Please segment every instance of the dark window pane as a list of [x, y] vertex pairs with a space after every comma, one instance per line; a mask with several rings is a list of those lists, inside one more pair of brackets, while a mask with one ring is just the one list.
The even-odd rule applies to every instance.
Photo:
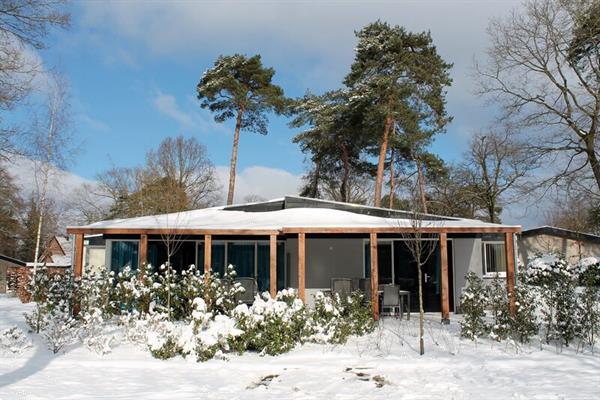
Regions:
[[228, 264], [233, 265], [238, 277], [254, 277], [255, 249], [254, 243], [246, 244], [248, 243], [228, 243], [227, 250], [227, 256]]
[[117, 273], [122, 271], [127, 265], [133, 270], [137, 270], [138, 266], [138, 242], [128, 241], [111, 241], [111, 271]]

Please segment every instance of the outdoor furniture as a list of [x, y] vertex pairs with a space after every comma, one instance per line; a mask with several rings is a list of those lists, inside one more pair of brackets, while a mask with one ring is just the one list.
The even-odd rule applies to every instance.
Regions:
[[348, 278], [331, 278], [331, 290], [332, 294], [338, 294], [341, 296], [347, 296], [351, 294], [353, 289], [352, 279]]
[[368, 278], [363, 278], [359, 280], [359, 286], [358, 284], [359, 289], [363, 294], [365, 303], [370, 303], [371, 301], [371, 280]]
[[411, 308], [411, 296], [410, 291], [404, 290], [399, 290], [399, 294], [401, 303], [401, 318], [403, 318], [403, 313], [405, 309], [405, 299], [407, 300], [407, 304], [408, 306], [406, 307], [407, 313], [407, 320], [410, 320]]
[[236, 302], [240, 302], [251, 306], [254, 301], [255, 296], [257, 292], [257, 282], [255, 278], [249, 277], [241, 277], [234, 280], [235, 283], [240, 283], [245, 290], [244, 292], [236, 295]]
[[402, 319], [402, 307], [400, 299], [400, 293], [399, 295], [400, 290], [397, 285], [383, 285], [383, 290], [382, 313], [386, 308], [391, 311], [390, 315], [398, 309]]

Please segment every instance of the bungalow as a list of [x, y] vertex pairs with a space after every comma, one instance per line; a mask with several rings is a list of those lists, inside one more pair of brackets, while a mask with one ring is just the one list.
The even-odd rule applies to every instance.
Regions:
[[583, 258], [593, 256], [600, 257], [600, 236], [588, 233], [574, 231], [556, 227], [548, 226], [543, 226], [536, 228], [525, 230], [519, 235], [519, 259], [525, 265], [539, 254], [557, 252], [563, 254], [567, 260], [572, 263], [577, 263]]
[[[414, 236], [415, 216], [410, 212], [291, 196], [263, 202], [210, 208], [177, 213], [97, 222], [84, 226], [70, 227], [66, 230], [75, 236], [74, 273], [81, 276], [84, 265], [84, 247], [88, 235], [101, 235], [106, 243], [106, 267], [117, 272], [127, 265], [133, 269], [144, 268], [147, 264], [158, 265], [165, 262], [169, 253], [173, 268], [182, 269], [193, 263], [221, 274], [228, 264], [235, 265], [238, 276], [255, 278], [260, 291], [274, 292], [285, 287], [297, 288], [301, 299], [307, 302], [316, 291], [327, 289], [334, 278], [349, 278], [356, 282], [362, 279], [370, 288], [374, 317], [379, 317], [378, 292], [381, 284], [394, 283], [417, 297], [417, 269], [406, 243]], [[421, 221], [419, 231], [425, 235], [422, 240], [431, 240], [437, 243], [435, 252], [423, 268], [424, 306], [426, 312], [441, 312], [442, 318], [447, 321], [450, 312], [459, 310], [460, 293], [465, 285], [465, 276], [470, 270], [482, 276], [506, 275], [508, 291], [514, 286], [515, 234], [521, 231], [521, 227], [487, 223], [476, 220], [422, 214], [417, 219]]]

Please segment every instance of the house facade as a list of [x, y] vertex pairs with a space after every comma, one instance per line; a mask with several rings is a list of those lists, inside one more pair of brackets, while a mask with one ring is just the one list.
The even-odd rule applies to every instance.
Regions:
[[600, 236], [549, 226], [545, 226], [522, 231], [519, 237], [519, 251], [518, 249], [519, 260], [525, 265], [540, 253], [552, 253], [556, 252], [564, 255], [567, 261], [572, 263], [576, 263], [583, 258], [591, 256], [600, 257]]
[[118, 273], [125, 265], [135, 270], [163, 264], [169, 255], [173, 268], [181, 270], [193, 264], [213, 273], [222, 273], [228, 264], [235, 266], [238, 277], [255, 277], [260, 291], [274, 292], [287, 287], [297, 288], [300, 298], [309, 303], [314, 292], [330, 289], [332, 278], [350, 278], [357, 289], [360, 281], [367, 281], [370, 288], [374, 317], [378, 317], [380, 285], [394, 283], [416, 296], [418, 276], [409, 243], [419, 237], [432, 243], [435, 249], [423, 267], [424, 303], [426, 311], [441, 312], [443, 318], [448, 320], [450, 311], [459, 311], [460, 294], [465, 285], [465, 276], [470, 270], [481, 276], [506, 276], [509, 289], [514, 285], [515, 234], [521, 230], [518, 226], [485, 223], [481, 221], [424, 214], [417, 216], [409, 212], [298, 197], [289, 196], [271, 201], [213, 208], [170, 214], [104, 221], [82, 226], [68, 228], [68, 232], [74, 235], [74, 273], [80, 276], [86, 266], [84, 255], [91, 237], [105, 241], [105, 267]]

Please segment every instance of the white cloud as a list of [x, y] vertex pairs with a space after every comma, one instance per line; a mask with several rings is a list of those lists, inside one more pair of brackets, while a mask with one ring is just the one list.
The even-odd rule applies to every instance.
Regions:
[[[234, 202], [237, 203], [243, 202], [244, 198], [249, 195], [256, 195], [266, 199], [271, 199], [285, 196], [286, 195], [297, 195], [301, 182], [301, 176], [293, 174], [283, 169], [271, 168], [260, 166], [252, 166], [244, 169], [236, 175], [236, 180]], [[224, 191], [224, 197], [225, 199], [229, 180], [229, 167], [223, 166], [218, 166], [216, 170], [219, 181]]]
[[187, 127], [195, 126], [194, 119], [191, 114], [182, 111], [178, 104], [176, 98], [172, 95], [163, 93], [158, 91], [153, 99], [153, 103], [155, 108], [160, 112], [165, 115], [175, 120], [181, 125]]

